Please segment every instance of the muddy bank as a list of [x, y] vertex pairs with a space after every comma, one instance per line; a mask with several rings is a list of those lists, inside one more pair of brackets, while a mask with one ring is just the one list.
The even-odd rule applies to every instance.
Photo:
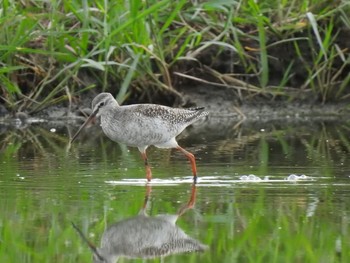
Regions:
[[268, 120], [283, 119], [318, 118], [324, 118], [329, 119], [333, 118], [337, 119], [342, 118], [347, 120], [350, 116], [349, 102], [326, 103], [298, 101], [290, 102], [276, 98], [272, 98], [257, 96], [246, 101], [242, 101], [236, 96], [236, 92], [229, 88], [217, 87], [197, 86], [195, 87], [188, 87], [182, 90], [182, 91], [186, 104], [201, 106], [205, 106], [207, 110], [211, 112], [211, 116], [224, 117], [229, 117], [239, 119], [249, 119], [253, 120], [260, 119]]
[[[348, 103], [329, 103], [325, 104], [317, 103], [312, 104], [303, 102], [299, 102], [287, 103], [286, 101], [270, 100], [266, 98], [257, 97], [256, 99], [245, 102], [239, 101], [231, 89], [219, 87], [209, 87], [201, 84], [201, 86], [183, 87], [181, 91], [183, 98], [182, 104], [184, 107], [199, 106], [204, 106], [210, 113], [209, 119], [206, 122], [205, 126], [213, 128], [221, 127], [224, 123], [230, 126], [242, 121], [250, 124], [270, 122], [282, 123], [301, 123], [317, 121], [347, 121], [350, 117], [350, 109]], [[73, 103], [69, 105], [64, 104], [51, 106], [40, 112], [30, 116], [25, 113], [19, 113], [11, 114], [2, 108], [0, 119], [0, 126], [2, 131], [9, 129], [22, 129], [34, 124], [47, 125], [51, 127], [76, 126], [81, 124], [91, 112], [91, 101], [97, 93], [91, 92], [83, 97], [79, 98]]]

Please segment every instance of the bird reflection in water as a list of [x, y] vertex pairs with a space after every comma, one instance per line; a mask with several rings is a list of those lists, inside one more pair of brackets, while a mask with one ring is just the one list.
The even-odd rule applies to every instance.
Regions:
[[175, 215], [163, 215], [151, 216], [147, 215], [146, 210], [151, 190], [151, 186], [147, 184], [145, 199], [142, 209], [137, 216], [125, 219], [115, 223], [106, 229], [102, 236], [100, 248], [95, 247], [73, 223], [73, 226], [87, 243], [93, 253], [94, 263], [115, 263], [120, 257], [133, 258], [150, 258], [163, 257], [174, 254], [189, 252], [201, 252], [209, 248], [197, 240], [189, 236], [175, 224], [178, 218], [194, 206], [196, 197], [196, 185], [193, 183], [190, 198], [187, 204], [180, 208]]

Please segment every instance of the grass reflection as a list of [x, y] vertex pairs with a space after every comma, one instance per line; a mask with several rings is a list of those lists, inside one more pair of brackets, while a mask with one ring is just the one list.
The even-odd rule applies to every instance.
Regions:
[[[349, 175], [350, 167], [347, 158], [350, 148], [348, 123], [315, 123], [311, 125], [284, 125], [272, 123], [247, 123], [233, 129], [226, 123], [228, 129], [217, 129], [217, 133], [206, 133], [201, 130], [193, 129], [188, 137], [182, 139], [182, 144], [193, 150], [198, 158], [199, 176], [221, 176], [233, 179], [229, 184], [198, 183], [196, 206], [183, 215], [177, 224], [188, 235], [209, 246], [209, 250], [202, 254], [192, 254], [170, 255], [164, 262], [346, 262], [350, 262], [349, 237], [350, 207]], [[78, 144], [67, 153], [68, 131], [64, 127], [53, 134], [48, 127], [33, 127], [29, 130], [11, 131], [0, 134], [0, 262], [69, 262], [91, 262], [91, 253], [71, 226], [71, 221], [75, 222], [92, 242], [98, 244], [107, 225], [137, 215], [144, 199], [145, 188], [131, 184], [113, 185], [105, 182], [130, 178], [144, 180], [144, 169], [137, 150], [133, 151], [110, 141], [91, 129], [80, 140]], [[190, 197], [190, 184], [186, 183], [171, 185], [154, 184], [149, 211], [151, 215], [174, 213]], [[188, 176], [188, 165], [181, 156], [169, 151], [150, 151], [152, 166], [156, 166], [155, 177], [165, 181]], [[269, 175], [277, 179], [285, 175], [291, 168], [304, 172], [314, 180], [291, 182], [281, 180], [261, 183], [251, 182], [239, 182], [238, 176], [252, 172], [259, 176]], [[117, 262], [145, 262], [141, 260], [121, 259]], [[159, 258], [149, 262], [162, 262]], [[168, 158], [172, 153], [177, 158]]]
[[[315, 204], [315, 196], [311, 198], [303, 193], [294, 194], [290, 191], [289, 196], [273, 195], [265, 189], [255, 191], [251, 189], [254, 194], [242, 191], [235, 194], [235, 200], [222, 200], [223, 206], [220, 210], [216, 206], [206, 213], [212, 215], [205, 218], [208, 223], [209, 235], [212, 242], [208, 241], [212, 249], [210, 257], [207, 262], [213, 261], [218, 259], [222, 262], [346, 262], [350, 255], [346, 248], [350, 240], [347, 234], [349, 230], [349, 210], [341, 215], [332, 215], [334, 208], [334, 202], [326, 200], [327, 204]], [[320, 203], [325, 201], [320, 198]], [[310, 213], [311, 209], [315, 211]]]

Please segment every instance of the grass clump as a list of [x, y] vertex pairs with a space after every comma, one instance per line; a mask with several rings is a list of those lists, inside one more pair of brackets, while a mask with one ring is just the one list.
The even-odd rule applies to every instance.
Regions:
[[110, 1], [106, 0], [84, 1], [26, 1], [4, 0], [0, 13], [0, 70], [1, 100], [9, 110], [35, 113], [53, 104], [71, 100], [76, 96], [90, 89], [95, 88], [113, 93], [121, 103], [125, 101], [156, 101], [161, 98], [163, 103], [171, 104], [182, 96], [178, 89], [182, 84], [203, 83], [232, 88], [241, 100], [246, 100], [251, 93], [270, 98], [278, 96], [290, 99], [303, 99], [323, 102], [348, 99], [348, 89], [350, 78], [347, 73], [349, 69], [349, 53], [346, 36], [350, 34], [350, 21], [348, 16], [350, 5], [347, 1], [330, 1], [325, 0], [303, 1], [266, 0], [257, 2], [252, 0], [236, 1], [160, 1], [150, 0]]

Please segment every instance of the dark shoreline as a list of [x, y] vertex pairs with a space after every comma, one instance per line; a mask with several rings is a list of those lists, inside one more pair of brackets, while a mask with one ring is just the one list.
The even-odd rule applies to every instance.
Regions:
[[[259, 107], [254, 107], [246, 105], [240, 108], [240, 115], [235, 111], [227, 111], [225, 112], [217, 110], [213, 111], [213, 107], [208, 108], [210, 114], [207, 119], [193, 125], [194, 126], [204, 126], [210, 129], [219, 131], [228, 127], [243, 124], [248, 126], [252, 126], [265, 124], [282, 126], [286, 126], [295, 124], [306, 125], [313, 125], [316, 123], [328, 122], [333, 123], [344, 123], [350, 119], [350, 111], [346, 110], [338, 105], [319, 105], [312, 107], [308, 105], [289, 105], [285, 108], [268, 106], [264, 105]], [[66, 126], [77, 127], [84, 123], [85, 117], [74, 113], [63, 115], [59, 117], [52, 117], [67, 112], [67, 108], [61, 107], [56, 107], [53, 109], [47, 109], [44, 114], [36, 116], [19, 115], [11, 116], [9, 115], [0, 117], [0, 134], [8, 130], [25, 129], [33, 125], [37, 125], [49, 128], [61, 128]]]
[[[317, 121], [346, 121], [350, 119], [350, 108], [348, 102], [338, 103], [328, 103], [297, 101], [289, 102], [285, 100], [272, 100], [259, 95], [253, 100], [249, 100], [246, 102], [241, 102], [231, 93], [225, 89], [205, 86], [197, 86], [195, 87], [182, 88], [181, 93], [183, 100], [180, 104], [184, 105], [183, 107], [199, 106], [204, 107], [210, 112], [209, 119], [214, 120], [209, 126], [215, 126], [222, 122], [230, 123], [247, 122], [270, 122], [301, 123]], [[19, 129], [34, 124], [46, 123], [52, 126], [59, 127], [68, 125], [77, 126], [81, 124], [91, 112], [90, 104], [96, 94], [95, 91], [86, 94], [70, 105], [63, 103], [51, 106], [35, 114], [30, 115], [25, 113], [10, 113], [3, 109], [2, 114], [0, 114], [0, 127], [7, 129]]]

